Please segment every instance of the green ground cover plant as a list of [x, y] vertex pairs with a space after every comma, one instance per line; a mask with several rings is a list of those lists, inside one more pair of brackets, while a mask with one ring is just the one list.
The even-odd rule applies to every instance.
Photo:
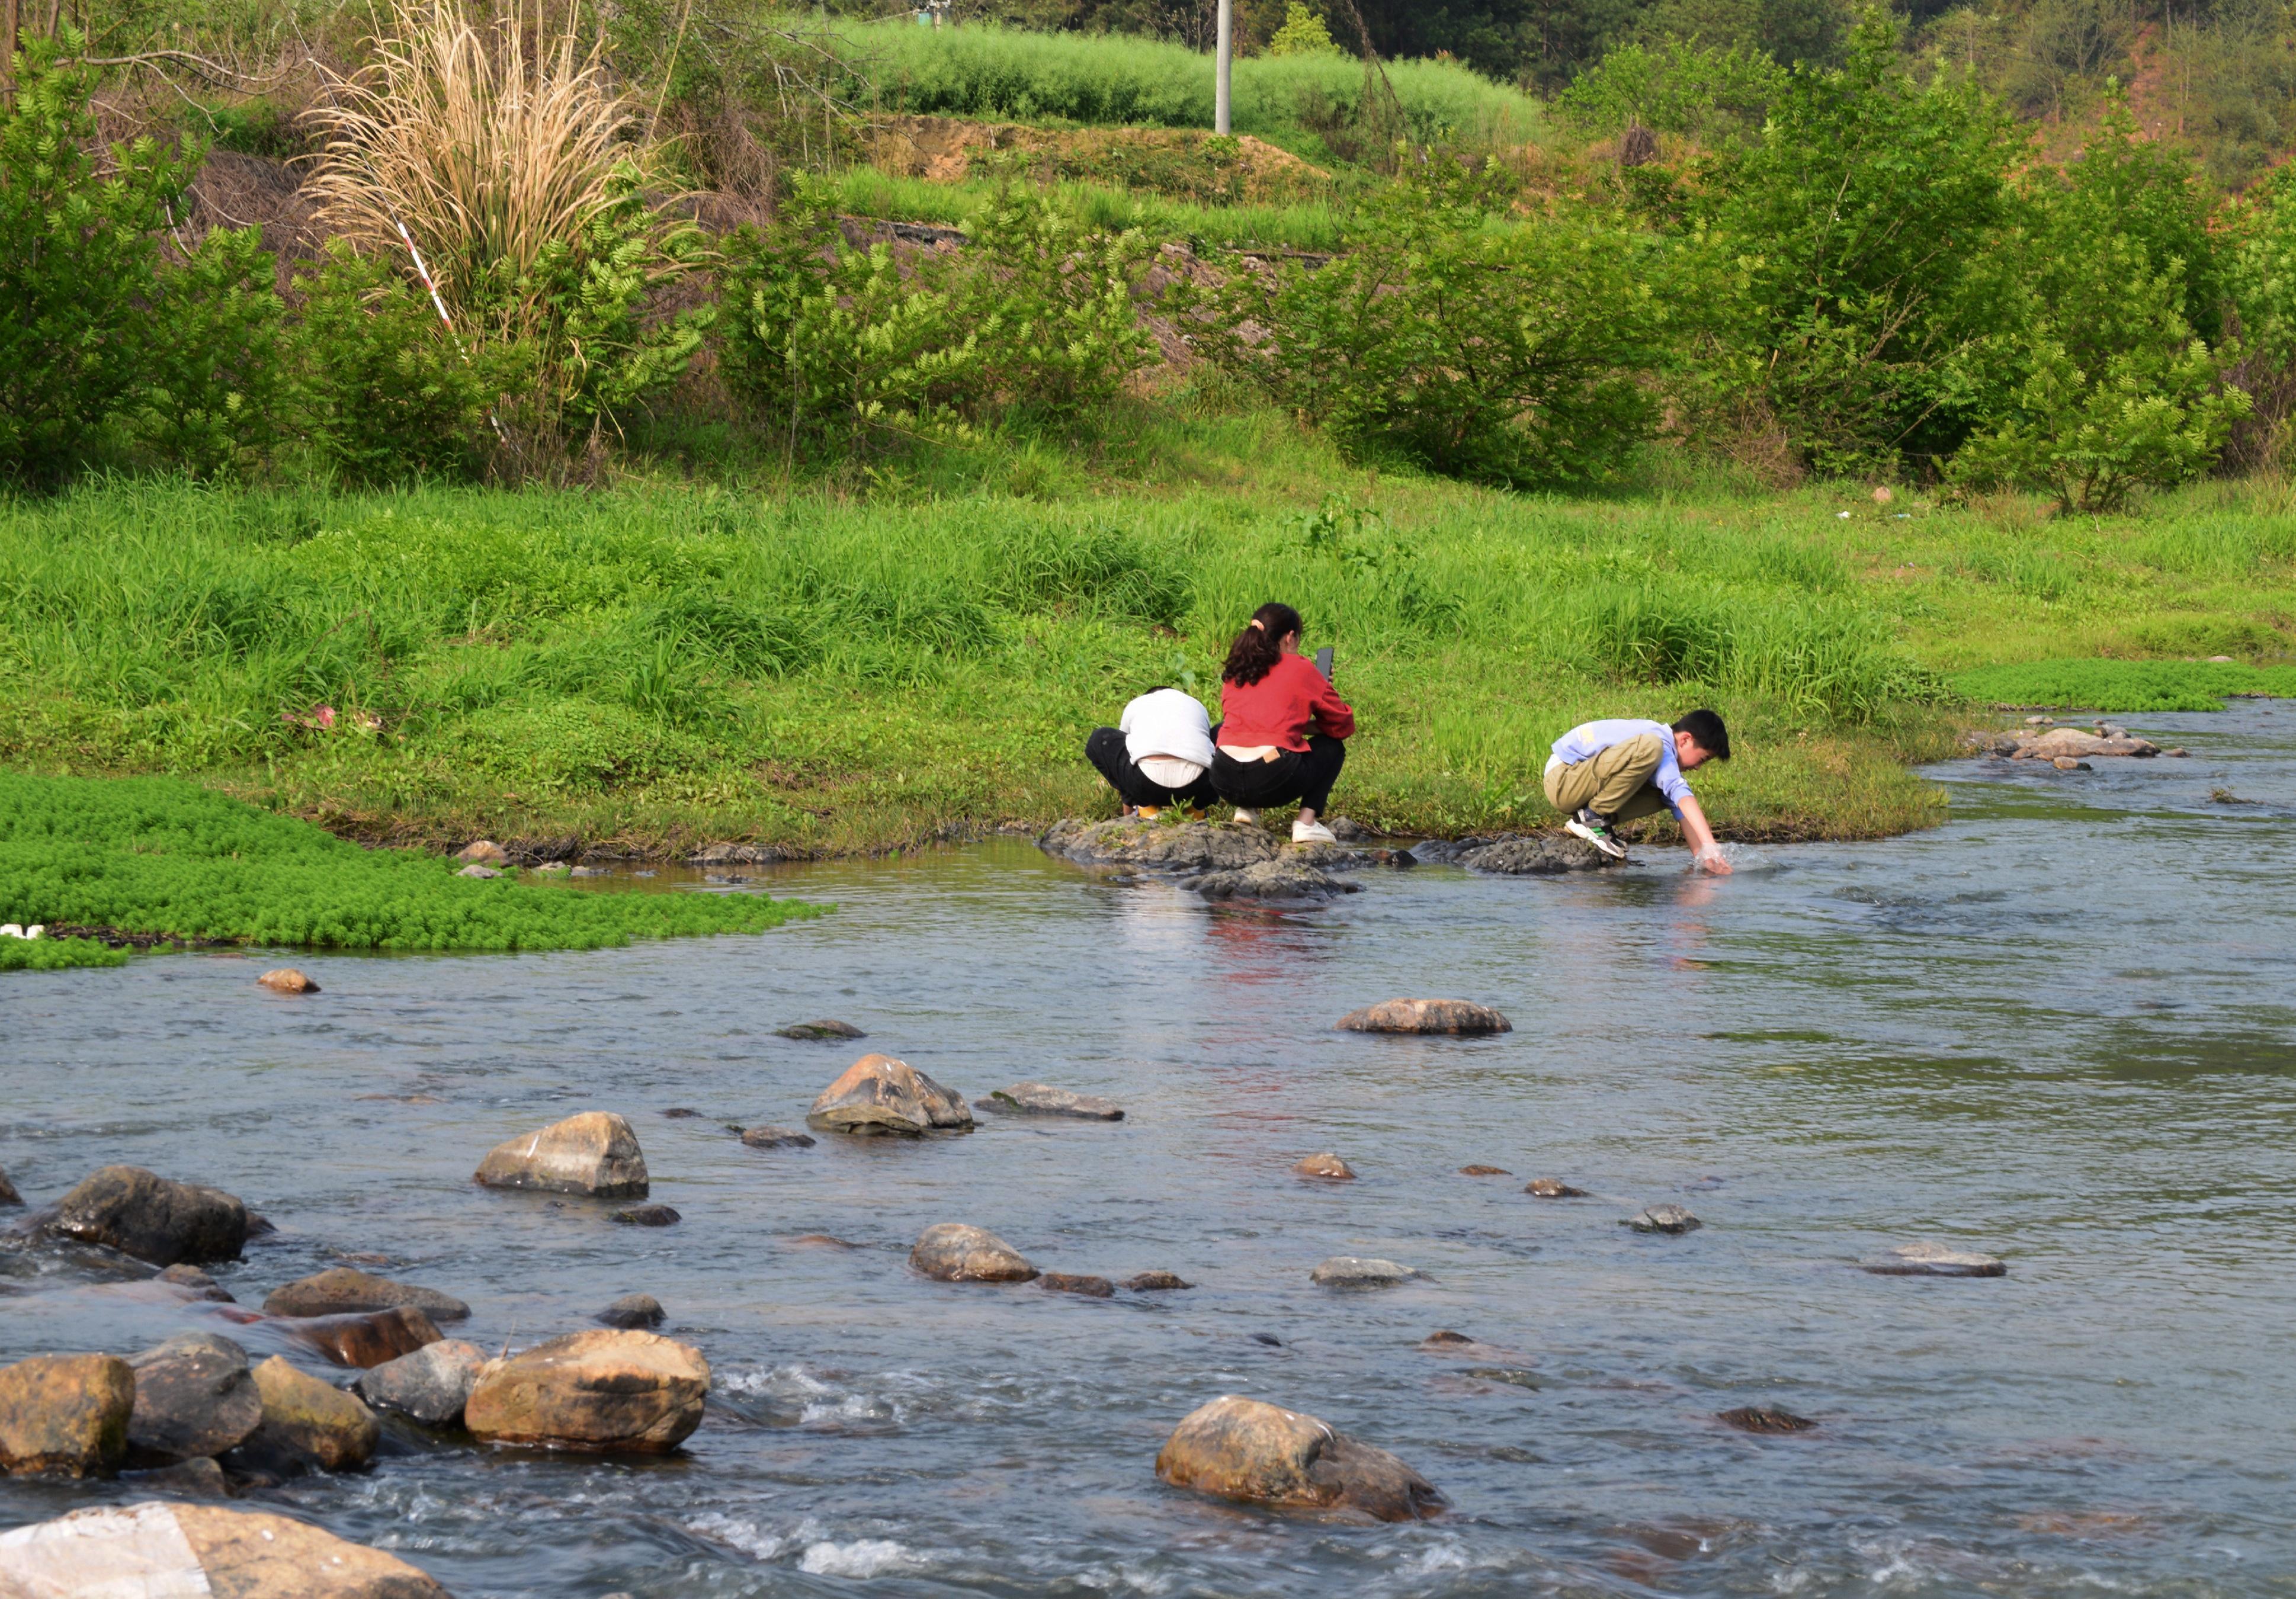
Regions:
[[2103, 660], [2088, 659], [2014, 663], [1955, 674], [1952, 685], [1972, 699], [2022, 708], [2085, 709], [2124, 713], [2221, 710], [2228, 695], [2296, 696], [2296, 665], [2259, 667], [2243, 662]]
[[[0, 905], [22, 921], [193, 939], [381, 950], [538, 950], [613, 947], [636, 938], [760, 931], [814, 912], [813, 906], [758, 896], [584, 892], [566, 885], [456, 877], [452, 862], [405, 850], [364, 849], [310, 825], [178, 779], [153, 776], [115, 781], [0, 773]], [[83, 941], [58, 939], [59, 951]]]
[[[1052, 201], [1087, 227], [1106, 230], [1138, 228], [1150, 237], [1181, 240], [1202, 249], [1273, 248], [1325, 253], [1340, 249], [1352, 213], [1326, 201], [1303, 201], [1283, 204], [1201, 205], [1090, 182], [1062, 182], [1045, 186]], [[951, 183], [893, 176], [873, 168], [855, 166], [823, 180], [839, 211], [857, 217], [956, 226], [993, 200], [996, 185], [986, 178]]]
[[36, 939], [0, 939], [0, 972], [55, 971], [124, 965], [129, 957], [126, 949], [115, 949], [93, 938], [43, 938]]

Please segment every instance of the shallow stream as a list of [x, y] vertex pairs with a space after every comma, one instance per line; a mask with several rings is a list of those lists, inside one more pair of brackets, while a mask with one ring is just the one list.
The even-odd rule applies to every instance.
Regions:
[[[1216, 908], [1165, 884], [1114, 886], [1019, 844], [757, 873], [770, 891], [836, 901], [835, 915], [758, 937], [534, 957], [294, 958], [324, 989], [298, 1001], [254, 988], [258, 955], [145, 957], [125, 969], [0, 979], [0, 1164], [36, 1203], [111, 1160], [228, 1187], [281, 1228], [217, 1275], [244, 1301], [355, 1252], [474, 1304], [463, 1334], [498, 1347], [578, 1328], [619, 1294], [651, 1292], [716, 1367], [712, 1413], [681, 1456], [650, 1464], [487, 1453], [395, 1431], [372, 1472], [300, 1480], [258, 1497], [419, 1562], [459, 1595], [953, 1595], [2275, 1594], [2296, 1586], [2296, 703], [2268, 702], [2130, 725], [2194, 756], [2065, 773], [1970, 761], [1935, 769], [1954, 796], [1949, 826], [1885, 843], [1740, 849], [1737, 876], [1693, 881], [1665, 850], [1599, 879], [1508, 881], [1439, 868], [1365, 874], [1365, 892], [1294, 914]], [[1452, 1500], [1442, 1521], [1367, 1529], [1260, 1513], [1165, 1489], [1151, 1465], [1174, 1421], [1228, 1391], [1305, 1409], [1411, 1462]], [[972, 1097], [1029, 1078], [1116, 1098], [1130, 1115], [1114, 1126], [991, 1119], [963, 1138], [753, 1152], [721, 1124], [800, 1121], [808, 1100], [864, 1047], [893, 1052]], [[471, 1169], [495, 1141], [588, 1107], [631, 1118], [675, 1228], [616, 1226], [600, 1205], [473, 1188]], [[0, 1252], [0, 1355], [146, 1346], [198, 1313], [89, 1291], [86, 1266]], [[1192, 1292], [1110, 1299], [922, 1282], [904, 1267], [917, 1231], [944, 1219], [988, 1226], [1050, 1271], [1179, 1271]], [[1489, 1041], [1381, 1039], [1331, 1030], [1359, 1004], [1431, 993], [1496, 1004], [1516, 1029]], [[1919, 1238], [2001, 1255], [2005, 1279], [1943, 1282], [1862, 1275], [1857, 1259]], [[127, 1486], [3, 1482], [0, 1527], [131, 1494]], [[1384, 1255], [1430, 1275], [1389, 1292], [1326, 1292], [1307, 1274], [1330, 1254]], [[1716, 1412], [1768, 1403], [1820, 1423], [1792, 1437], [1737, 1433]], [[1657, 1201], [1686, 1203], [1706, 1225], [1686, 1237], [1640, 1236], [1619, 1224]], [[788, 1042], [774, 1028], [825, 1015], [865, 1028], [866, 1046]], [[1329, 1148], [1361, 1173], [1347, 1185], [1300, 1182], [1291, 1163]], [[1510, 1353], [1461, 1361], [1417, 1348], [1450, 1328]], [[1521, 1191], [1544, 1175], [1593, 1191], [1563, 1202]]]

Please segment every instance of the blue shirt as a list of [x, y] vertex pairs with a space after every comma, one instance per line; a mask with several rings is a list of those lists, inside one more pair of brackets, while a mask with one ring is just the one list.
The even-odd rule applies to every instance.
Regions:
[[1581, 724], [1554, 742], [1550, 764], [1577, 765], [1615, 745], [1645, 734], [1657, 734], [1660, 745], [1660, 761], [1651, 780], [1679, 818], [1681, 803], [1692, 797], [1692, 791], [1681, 771], [1670, 726], [1655, 721], [1628, 718], [1614, 718]]

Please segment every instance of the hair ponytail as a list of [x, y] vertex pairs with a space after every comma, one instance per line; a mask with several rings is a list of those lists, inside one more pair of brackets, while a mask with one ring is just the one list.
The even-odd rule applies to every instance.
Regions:
[[1258, 683], [1274, 667], [1282, 655], [1282, 639], [1304, 630], [1300, 614], [1288, 604], [1272, 601], [1260, 606], [1250, 622], [1233, 642], [1222, 671], [1223, 681], [1244, 686]]

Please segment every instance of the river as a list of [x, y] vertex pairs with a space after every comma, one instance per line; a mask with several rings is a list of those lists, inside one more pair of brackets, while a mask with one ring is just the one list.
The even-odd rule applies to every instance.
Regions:
[[[1692, 880], [1666, 850], [1597, 879], [1506, 881], [1433, 867], [1366, 875], [1366, 892], [1299, 913], [1214, 908], [1166, 884], [1111, 885], [1017, 842], [756, 873], [770, 891], [836, 902], [835, 915], [755, 937], [531, 957], [294, 958], [324, 989], [298, 1001], [254, 988], [261, 955], [176, 954], [105, 971], [0, 978], [0, 1163], [35, 1203], [111, 1160], [232, 1189], [280, 1227], [216, 1275], [244, 1301], [354, 1252], [475, 1306], [463, 1334], [496, 1347], [573, 1330], [621, 1293], [652, 1292], [716, 1369], [711, 1414], [680, 1456], [646, 1464], [488, 1453], [394, 1429], [371, 1472], [300, 1480], [253, 1498], [401, 1554], [461, 1595], [1281, 1595], [2287, 1594], [2296, 1578], [2296, 703], [2260, 701], [2215, 715], [2128, 718], [2194, 758], [2041, 771], [1955, 762], [1949, 825], [1882, 843], [1739, 849], [1736, 876]], [[1251, 1512], [1164, 1488], [1151, 1464], [1179, 1416], [1230, 1391], [1305, 1409], [1409, 1461], [1451, 1499], [1440, 1521], [1365, 1528]], [[972, 1097], [1028, 1078], [1114, 1097], [1130, 1114], [1112, 1126], [991, 1119], [967, 1137], [754, 1152], [721, 1123], [788, 1123], [864, 1047], [892, 1052]], [[587, 1107], [628, 1115], [676, 1227], [615, 1226], [599, 1205], [476, 1189], [470, 1172], [494, 1142]], [[86, 1268], [22, 1250], [0, 1254], [0, 1354], [144, 1347], [195, 1314], [86, 1292]], [[907, 1244], [939, 1220], [988, 1226], [1050, 1271], [1178, 1271], [1192, 1292], [1109, 1299], [925, 1282], [905, 1269]], [[1393, 1039], [1334, 1033], [1341, 1013], [1379, 998], [1427, 993], [1495, 1004], [1515, 1029], [1491, 1040]], [[1998, 1254], [2005, 1278], [1945, 1281], [1864, 1275], [1858, 1259], [1920, 1238]], [[0, 1527], [131, 1494], [127, 1486], [0, 1482]], [[1320, 1290], [1308, 1269], [1337, 1253], [1387, 1256], [1429, 1275], [1388, 1292]], [[1767, 1403], [1819, 1423], [1792, 1437], [1740, 1434], [1715, 1413]], [[1706, 1225], [1685, 1237], [1640, 1236], [1620, 1221], [1660, 1200], [1687, 1204]], [[825, 1015], [865, 1028], [865, 1046], [784, 1041], [774, 1028]], [[1290, 1165], [1324, 1149], [1356, 1166], [1354, 1184], [1303, 1183]], [[1421, 1352], [1438, 1328], [1508, 1351], [1471, 1362]], [[1528, 1196], [1542, 1175], [1592, 1191], [1575, 1201]], [[737, 893], [667, 873], [635, 888]]]

